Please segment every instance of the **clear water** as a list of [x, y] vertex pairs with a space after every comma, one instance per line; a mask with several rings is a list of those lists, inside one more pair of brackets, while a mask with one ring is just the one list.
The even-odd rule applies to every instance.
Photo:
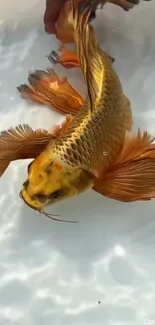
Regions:
[[[26, 177], [28, 161], [12, 163], [0, 181], [0, 325], [74, 325], [129, 325], [155, 324], [154, 304], [155, 300], [155, 241], [154, 237], [155, 229], [155, 200], [148, 203], [123, 204], [104, 198], [90, 191], [74, 199], [62, 203], [53, 207], [50, 211], [60, 214], [61, 218], [78, 220], [79, 224], [67, 224], [53, 222], [32, 211], [22, 203], [18, 195], [22, 184]], [[48, 129], [62, 121], [62, 117], [46, 107], [26, 103], [18, 94], [16, 86], [27, 81], [27, 76], [30, 69], [51, 67], [46, 57], [52, 49], [57, 49], [58, 43], [54, 38], [43, 33], [42, 16], [44, 12], [44, 4], [41, 0], [30, 2], [25, 0], [12, 2], [0, 0], [0, 34], [0, 130], [22, 123], [28, 123], [35, 128], [42, 127]], [[120, 9], [108, 4], [104, 11], [99, 13], [95, 23], [96, 31], [103, 48], [107, 50], [115, 59], [115, 67], [121, 78], [124, 88], [132, 103], [135, 130], [139, 126], [155, 135], [155, 48], [154, 35], [155, 1], [148, 3], [143, 3], [129, 13], [125, 13]], [[81, 92], [83, 87], [80, 72], [72, 70], [68, 72], [69, 79]], [[66, 70], [58, 69], [61, 74], [66, 74]]]

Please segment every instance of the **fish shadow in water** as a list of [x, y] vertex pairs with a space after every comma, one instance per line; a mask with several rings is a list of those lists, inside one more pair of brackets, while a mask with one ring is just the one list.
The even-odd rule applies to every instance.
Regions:
[[[84, 301], [92, 302], [92, 307], [75, 314], [67, 314], [63, 319], [63, 324], [72, 324], [74, 319], [79, 325], [85, 318], [85, 324], [90, 324], [90, 320], [94, 323], [97, 316], [98, 324], [103, 324], [103, 320], [108, 324], [116, 324], [116, 319], [119, 321], [137, 322], [136, 307], [127, 303], [133, 298], [132, 294], [137, 292], [139, 296], [144, 293], [144, 290], [149, 290], [145, 279], [138, 272], [136, 268], [137, 260], [134, 256], [134, 252], [137, 244], [141, 244], [141, 259], [145, 250], [145, 241], [141, 243], [141, 238], [148, 223], [153, 223], [154, 217], [152, 211], [154, 202], [130, 204], [125, 204], [108, 199], [101, 196], [92, 191], [88, 191], [75, 198], [54, 206], [49, 209], [54, 214], [58, 213], [62, 219], [75, 220], [80, 221], [76, 224], [71, 224], [59, 222], [54, 222], [22, 205], [19, 225], [20, 243], [22, 242], [21, 252], [27, 251], [27, 253], [21, 254], [19, 258], [21, 263], [26, 264], [28, 259], [32, 260], [32, 268], [38, 266], [38, 268], [50, 263], [54, 256], [58, 254], [60, 258], [57, 268], [58, 275], [56, 281], [60, 281], [61, 277], [68, 278], [69, 283], [73, 280], [74, 274], [81, 282], [81, 287], [76, 290], [73, 294], [71, 303], [69, 308], [74, 309], [74, 304], [80, 304]], [[52, 291], [55, 288], [53, 282], [54, 277], [51, 265], [51, 271], [52, 275], [47, 278], [46, 273], [42, 277], [43, 284], [47, 282], [50, 287], [52, 284]], [[121, 246], [130, 253], [125, 257], [115, 254], [114, 250], [119, 250]], [[111, 291], [111, 299], [116, 299], [119, 301], [114, 305], [107, 301]], [[121, 299], [122, 294], [126, 300], [126, 305], [122, 305]], [[97, 291], [98, 285], [102, 290], [102, 294]], [[53, 299], [54, 308], [59, 308]], [[42, 321], [46, 318], [42, 312], [41, 317]], [[37, 318], [38, 324], [41, 324], [41, 320]], [[96, 277], [96, 281], [94, 285], [94, 281], [94, 274]], [[49, 304], [43, 307], [47, 310]], [[141, 292], [139, 288], [138, 282], [141, 286]], [[55, 292], [59, 292], [59, 287]], [[36, 299], [36, 305], [39, 303]], [[101, 300], [101, 304], [97, 301]]]
[[91, 191], [89, 191], [75, 198], [65, 201], [50, 208], [50, 212], [54, 214], [59, 214], [60, 219], [78, 221], [78, 224], [72, 224], [60, 222], [55, 222], [31, 210], [23, 204], [20, 216], [19, 232], [21, 236], [26, 236], [28, 241], [44, 241], [51, 250], [55, 250], [66, 258], [77, 262], [79, 271], [84, 277], [91, 273], [91, 268], [92, 262], [97, 261], [101, 256], [105, 256], [107, 252], [120, 243], [128, 246], [130, 243], [130, 233], [132, 237], [132, 246], [136, 240], [137, 242], [137, 231], [141, 223], [145, 227], [149, 221], [152, 222], [154, 217], [152, 213], [152, 202], [146, 203], [125, 204], [108, 199], [107, 199]]

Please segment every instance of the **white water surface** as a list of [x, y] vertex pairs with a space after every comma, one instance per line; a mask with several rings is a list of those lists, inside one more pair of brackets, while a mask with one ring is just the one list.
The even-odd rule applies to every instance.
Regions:
[[[144, 325], [155, 325], [155, 200], [147, 203], [125, 204], [107, 199], [91, 191], [85, 193], [75, 198], [54, 206], [50, 211], [60, 214], [61, 218], [80, 221], [78, 224], [67, 224], [51, 221], [25, 206], [19, 197], [19, 193], [23, 182], [26, 178], [28, 161], [12, 163], [0, 181], [0, 325]], [[47, 107], [29, 104], [20, 97], [15, 87], [27, 81], [28, 71], [35, 69], [44, 69], [51, 66], [46, 57], [53, 49], [57, 49], [59, 44], [55, 38], [45, 34], [42, 21], [45, 5], [44, 0], [13, 0], [0, 0], [0, 130], [22, 123], [28, 123], [35, 128], [42, 127], [48, 129], [62, 121], [62, 117]], [[128, 13], [113, 5], [107, 5], [103, 11], [98, 13], [97, 18], [94, 23], [98, 37], [104, 49], [108, 51], [115, 59], [115, 67], [120, 76], [125, 91], [132, 103], [134, 122], [134, 130], [140, 127], [155, 135], [155, 32], [154, 28], [155, 16], [155, 0], [150, 2], [142, 3]], [[80, 70], [74, 69], [67, 72], [69, 79], [75, 87], [83, 92], [83, 84]], [[66, 69], [56, 67], [62, 75], [66, 75]]]

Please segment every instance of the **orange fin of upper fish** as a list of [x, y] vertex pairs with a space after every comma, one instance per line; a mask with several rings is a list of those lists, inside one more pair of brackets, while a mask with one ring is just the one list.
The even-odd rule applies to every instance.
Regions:
[[[106, 2], [114, 4], [120, 7], [126, 11], [128, 11], [134, 7], [134, 6], [138, 5], [140, 1], [138, 0], [109, 0]], [[150, 0], [145, 0], [148, 1]]]
[[54, 107], [58, 112], [66, 114], [70, 114], [75, 115], [79, 111], [83, 104], [84, 100], [82, 96], [74, 89], [68, 81], [66, 77], [61, 78], [51, 69], [46, 71], [42, 70], [37, 70], [33, 73], [29, 74], [28, 80], [30, 85], [22, 85], [17, 88], [21, 94], [23, 98], [32, 100], [39, 103], [45, 104], [53, 108]]
[[[57, 38], [58, 39], [63, 43], [70, 43], [74, 42], [74, 31], [71, 23], [69, 19], [69, 14], [71, 11], [71, 1], [69, 0], [65, 0], [67, 1], [64, 1], [60, 11], [58, 19], [55, 24], [55, 30], [56, 30], [55, 34]], [[78, 0], [73, 0], [77, 3], [81, 1]], [[54, 0], [56, 1], [58, 0]]]
[[[74, 42], [74, 36], [73, 27], [70, 25], [68, 17], [69, 17], [69, 13], [71, 9], [71, 1], [69, 0], [47, 0], [46, 3], [46, 7], [44, 17], [43, 19], [46, 32], [49, 34], [55, 34], [58, 40], [59, 39], [61, 42], [66, 43], [70, 43]], [[101, 5], [102, 4], [106, 3], [111, 3], [116, 5], [122, 8], [126, 11], [130, 10], [131, 9], [136, 5], [138, 5], [140, 1], [138, 0], [110, 0], [104, 1], [106, 0], [100, 0]], [[74, 2], [74, 7], [78, 7], [77, 6], [79, 2], [83, 2], [86, 0], [73, 0]], [[95, 18], [95, 9], [92, 17], [93, 18]], [[95, 0], [92, 0], [92, 4], [94, 2], [95, 4]], [[150, 0], [145, 0], [148, 1]]]
[[97, 192], [105, 196], [119, 201], [126, 202], [132, 202], [140, 200], [149, 200], [155, 197], [155, 143], [153, 143], [154, 139], [150, 137], [146, 131], [142, 135], [139, 130], [136, 135], [129, 134], [126, 138], [122, 151], [118, 158], [108, 172], [103, 175], [103, 177], [96, 181], [93, 189]]
[[[44, 23], [46, 32], [50, 34], [55, 34], [56, 37], [63, 43], [70, 43], [74, 42], [74, 31], [69, 19], [69, 14], [71, 10], [71, 1], [69, 0], [47, 0], [46, 5], [46, 10], [44, 16]], [[78, 4], [84, 0], [74, 0], [74, 5], [76, 8]]]
[[56, 138], [62, 135], [63, 133], [68, 127], [73, 117], [72, 115], [67, 115], [63, 123], [52, 128], [50, 132], [44, 130], [38, 129], [34, 131], [29, 125], [25, 124], [14, 127], [9, 129], [5, 131], [0, 132], [0, 153], [1, 151], [0, 160], [0, 178], [7, 168], [9, 164], [13, 161], [23, 159], [33, 159], [37, 157], [45, 148], [51, 140]]
[[64, 0], [46, 0], [46, 9], [45, 11], [43, 20], [44, 22], [46, 32], [50, 34], [55, 34], [56, 32], [56, 30], [55, 25], [57, 20], [58, 20], [61, 9], [64, 3]]

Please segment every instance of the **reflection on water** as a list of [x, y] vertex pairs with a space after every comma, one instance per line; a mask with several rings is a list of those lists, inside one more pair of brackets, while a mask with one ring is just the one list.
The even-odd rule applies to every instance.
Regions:
[[[52, 325], [101, 325], [142, 325], [145, 319], [155, 320], [154, 305], [155, 298], [154, 261], [155, 242], [154, 237], [155, 228], [154, 215], [155, 203], [123, 204], [103, 198], [92, 191], [87, 192], [74, 199], [62, 203], [52, 208], [53, 213], [58, 213], [61, 217], [79, 220], [78, 224], [66, 224], [53, 222], [31, 210], [23, 204], [19, 197], [21, 186], [25, 178], [28, 162], [19, 162], [11, 165], [0, 182], [0, 209], [1, 213], [0, 246], [0, 324], [7, 325], [19, 324], [24, 325]], [[136, 127], [140, 126], [155, 133], [155, 118], [154, 112], [155, 104], [154, 85], [155, 71], [154, 60], [155, 48], [152, 28], [142, 22], [146, 20], [146, 5], [127, 15], [118, 8], [114, 8], [114, 18], [109, 8], [105, 9], [104, 19], [98, 20], [97, 27], [98, 35], [104, 46], [115, 58], [115, 67], [120, 74], [127, 94], [131, 98]], [[0, 125], [1, 129], [24, 122], [30, 123], [34, 127], [44, 127], [49, 129], [60, 121], [60, 116], [46, 108], [28, 104], [21, 99], [16, 91], [16, 86], [26, 81], [29, 69], [50, 67], [45, 56], [58, 45], [53, 39], [43, 33], [42, 26], [33, 29], [19, 28], [19, 24], [11, 30], [3, 31], [0, 48], [0, 92], [1, 98]], [[80, 71], [68, 71], [71, 82], [80, 90], [81, 80]], [[153, 11], [149, 11], [149, 17], [153, 25]], [[67, 72], [60, 69], [62, 75]]]

